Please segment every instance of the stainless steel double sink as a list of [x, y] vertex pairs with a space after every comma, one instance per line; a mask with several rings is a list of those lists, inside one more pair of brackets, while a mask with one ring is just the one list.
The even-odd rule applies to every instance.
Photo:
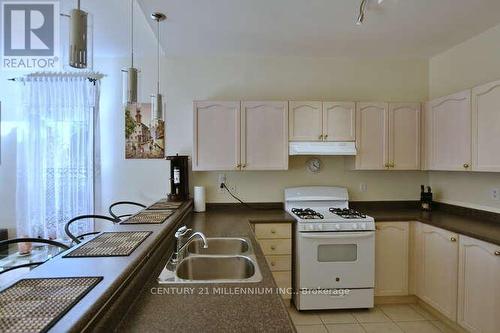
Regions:
[[258, 282], [262, 280], [262, 276], [258, 265], [251, 242], [248, 238], [238, 237], [215, 237], [213, 238], [207, 238], [208, 247], [204, 249], [202, 240], [196, 240], [189, 244], [183, 259], [175, 265], [171, 257], [158, 278], [159, 283], [171, 284], [194, 283], [245, 283]]

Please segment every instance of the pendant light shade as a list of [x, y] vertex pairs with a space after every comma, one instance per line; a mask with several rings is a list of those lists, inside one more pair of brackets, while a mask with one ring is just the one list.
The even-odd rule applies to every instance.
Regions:
[[160, 91], [160, 27], [160, 22], [166, 20], [166, 15], [162, 13], [156, 12], [151, 14], [151, 18], [157, 22], [157, 89], [156, 94], [151, 95], [151, 100], [152, 108], [151, 112], [152, 122], [159, 120], [163, 120], [163, 97]]
[[131, 29], [130, 33], [131, 41], [131, 63], [130, 67], [122, 70], [122, 71], [126, 73], [125, 96], [124, 100], [129, 104], [133, 103], [137, 103], [138, 89], [138, 69], [134, 67], [134, 7], [134, 0], [131, 0]]
[[80, 0], [78, 0], [78, 8], [71, 10], [70, 17], [70, 27], [69, 60], [69, 65], [72, 67], [81, 69], [83, 68], [87, 68], [87, 19], [88, 13], [80, 9]]

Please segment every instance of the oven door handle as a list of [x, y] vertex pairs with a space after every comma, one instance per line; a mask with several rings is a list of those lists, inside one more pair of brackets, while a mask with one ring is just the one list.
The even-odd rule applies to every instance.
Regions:
[[347, 234], [343, 233], [331, 234], [333, 233], [324, 234], [326, 233], [319, 234], [301, 233], [301, 237], [303, 238], [314, 239], [351, 239], [355, 238], [357, 239], [361, 238], [365, 238], [374, 236], [374, 232], [365, 232], [361, 233], [351, 233]]

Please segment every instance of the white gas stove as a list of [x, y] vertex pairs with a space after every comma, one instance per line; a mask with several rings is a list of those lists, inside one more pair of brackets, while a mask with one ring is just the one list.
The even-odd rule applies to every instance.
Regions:
[[285, 189], [285, 208], [297, 221], [295, 228], [296, 232], [294, 258], [295, 291], [293, 295], [294, 305], [300, 310], [358, 308], [372, 308], [374, 303], [374, 275], [375, 227], [374, 219], [359, 212], [349, 209], [347, 189], [339, 187], [313, 186], [291, 188]]
[[375, 224], [373, 218], [348, 207], [348, 193], [346, 188], [321, 186], [313, 186], [309, 187], [298, 187], [285, 189], [285, 208], [298, 222], [298, 231], [368, 231], [375, 230]]

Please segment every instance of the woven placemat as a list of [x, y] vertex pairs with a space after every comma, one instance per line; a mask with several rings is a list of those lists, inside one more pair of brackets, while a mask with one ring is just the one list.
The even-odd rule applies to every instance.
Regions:
[[104, 232], [66, 255], [63, 257], [99, 257], [122, 256], [128, 256], [153, 232], [147, 231], [138, 231], [136, 232]]
[[79, 301], [93, 288], [102, 280], [102, 277], [70, 277], [68, 278], [51, 278], [23, 279], [6, 289], [0, 292], [0, 332], [46, 332]]
[[167, 220], [174, 212], [173, 210], [165, 210], [163, 211], [159, 211], [149, 212], [143, 211], [139, 213], [120, 223], [121, 224], [160, 224]]
[[146, 210], [165, 210], [172, 209], [174, 210], [178, 208], [182, 205], [182, 202], [169, 202], [165, 200], [161, 200], [146, 208]]

